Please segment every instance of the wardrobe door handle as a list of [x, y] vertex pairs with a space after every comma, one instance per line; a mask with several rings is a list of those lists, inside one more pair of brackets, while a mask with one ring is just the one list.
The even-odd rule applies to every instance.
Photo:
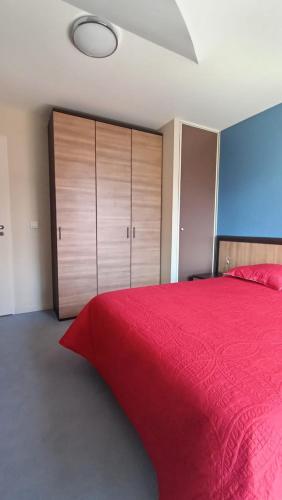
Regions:
[[61, 226], [59, 226], [58, 229], [59, 236], [59, 240], [61, 240]]
[[133, 228], [133, 238], [135, 238], [136, 232], [135, 225]]
[[129, 237], [129, 226], [127, 226], [127, 240]]

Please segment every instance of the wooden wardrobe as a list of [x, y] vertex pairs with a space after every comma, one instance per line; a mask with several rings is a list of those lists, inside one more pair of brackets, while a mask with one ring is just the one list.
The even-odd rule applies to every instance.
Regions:
[[113, 124], [60, 111], [53, 111], [49, 125], [50, 177], [54, 307], [60, 319], [75, 317], [92, 296], [109, 291], [160, 283], [161, 187], [162, 165], [162, 134], [138, 130], [122, 125]]
[[197, 273], [212, 273], [213, 258], [216, 180], [218, 133], [183, 124], [182, 126], [181, 155], [180, 209], [179, 253], [179, 281], [185, 281], [190, 276]]

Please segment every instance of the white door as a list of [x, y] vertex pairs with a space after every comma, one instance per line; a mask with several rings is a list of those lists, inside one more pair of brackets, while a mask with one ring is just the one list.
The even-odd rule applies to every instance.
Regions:
[[14, 313], [13, 281], [12, 268], [12, 241], [11, 228], [10, 205], [10, 194], [9, 183], [8, 164], [7, 141], [6, 137], [0, 135], [0, 316], [6, 315]]

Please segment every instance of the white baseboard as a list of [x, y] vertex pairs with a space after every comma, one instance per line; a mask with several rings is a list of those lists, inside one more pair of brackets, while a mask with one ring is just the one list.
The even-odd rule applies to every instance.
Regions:
[[41, 304], [26, 306], [19, 308], [15, 308], [15, 314], [19, 314], [26, 313], [42, 311], [47, 310], [52, 310], [54, 305], [49, 303], [44, 305]]

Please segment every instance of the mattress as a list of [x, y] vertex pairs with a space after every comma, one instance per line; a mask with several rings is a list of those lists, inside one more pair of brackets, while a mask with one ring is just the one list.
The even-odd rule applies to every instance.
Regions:
[[111, 292], [95, 297], [83, 310], [60, 341], [62, 345], [87, 358], [97, 369], [109, 385], [120, 404], [139, 433], [155, 467], [158, 479], [160, 500], [267, 500], [282, 500], [282, 294], [258, 284], [232, 278], [220, 278]]

